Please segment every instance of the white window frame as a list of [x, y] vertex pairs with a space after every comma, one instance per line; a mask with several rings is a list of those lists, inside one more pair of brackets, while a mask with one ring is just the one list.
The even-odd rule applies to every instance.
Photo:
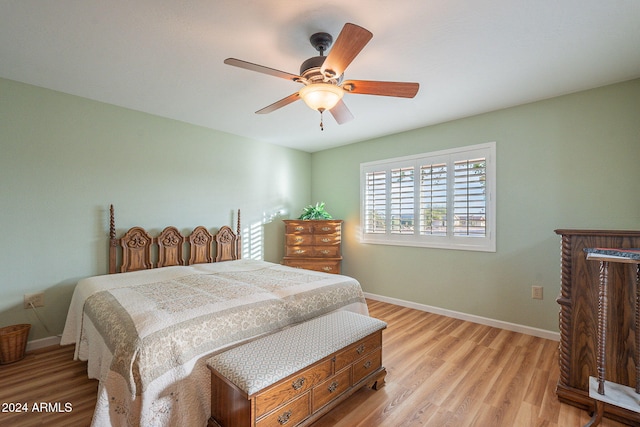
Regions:
[[[364, 163], [360, 164], [360, 243], [395, 245], [492, 252], [496, 252], [496, 142], [487, 143], [438, 151], [403, 157], [394, 158]], [[446, 235], [428, 235], [420, 234], [419, 189], [415, 188], [413, 223], [413, 231], [406, 234], [391, 233], [391, 198], [388, 191], [385, 201], [386, 205], [386, 226], [384, 231], [376, 233], [368, 233], [366, 229], [366, 181], [367, 173], [386, 171], [388, 187], [390, 186], [390, 174], [392, 169], [414, 167], [414, 177], [418, 175], [422, 165], [433, 165], [445, 162], [447, 166], [447, 227]], [[482, 158], [486, 160], [485, 170], [485, 231], [484, 236], [454, 236], [453, 198], [453, 184], [454, 162]]]

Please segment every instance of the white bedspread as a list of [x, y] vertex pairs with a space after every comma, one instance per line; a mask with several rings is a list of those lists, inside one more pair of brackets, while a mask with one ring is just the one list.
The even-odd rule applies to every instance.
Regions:
[[212, 353], [257, 336], [337, 310], [348, 310], [363, 314], [369, 314], [359, 282], [350, 277], [296, 269], [261, 261], [239, 260], [218, 263], [171, 267], [87, 278], [78, 283], [73, 295], [61, 343], [76, 345], [75, 358], [88, 361], [88, 377], [99, 379], [98, 398], [92, 426], [205, 426], [210, 413], [210, 374], [204, 360]]

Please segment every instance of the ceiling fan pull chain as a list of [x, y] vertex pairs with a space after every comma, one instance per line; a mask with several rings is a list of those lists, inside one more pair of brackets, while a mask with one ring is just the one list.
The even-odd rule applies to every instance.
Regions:
[[320, 127], [321, 131], [324, 131], [323, 122], [323, 113], [324, 109], [319, 109], [320, 114], [321, 118], [320, 123]]

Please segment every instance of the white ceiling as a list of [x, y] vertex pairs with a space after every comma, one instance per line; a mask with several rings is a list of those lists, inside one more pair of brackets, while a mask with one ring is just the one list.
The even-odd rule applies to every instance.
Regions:
[[[11, 79], [255, 139], [311, 152], [564, 94], [640, 77], [640, 0], [324, 0], [320, 1], [280, 0], [0, 0], [0, 76]], [[296, 74], [302, 61], [317, 54], [307, 39], [313, 32], [326, 31], [336, 37], [346, 21], [368, 28], [375, 36], [346, 70], [345, 79], [415, 81], [422, 85], [415, 99], [346, 94], [344, 100], [356, 119], [340, 126], [327, 113], [324, 132], [319, 129], [319, 115], [300, 101], [264, 116], [253, 112], [299, 90], [300, 85], [290, 81], [225, 65], [223, 59], [233, 57]]]

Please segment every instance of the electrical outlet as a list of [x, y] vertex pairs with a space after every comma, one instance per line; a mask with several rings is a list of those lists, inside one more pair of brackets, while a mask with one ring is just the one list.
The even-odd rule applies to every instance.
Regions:
[[44, 292], [38, 292], [40, 293], [25, 294], [24, 297], [24, 309], [28, 309], [31, 308], [30, 302], [35, 307], [44, 307]]
[[542, 300], [543, 298], [543, 287], [541, 286], [532, 286], [532, 298], [534, 299], [538, 299]]

